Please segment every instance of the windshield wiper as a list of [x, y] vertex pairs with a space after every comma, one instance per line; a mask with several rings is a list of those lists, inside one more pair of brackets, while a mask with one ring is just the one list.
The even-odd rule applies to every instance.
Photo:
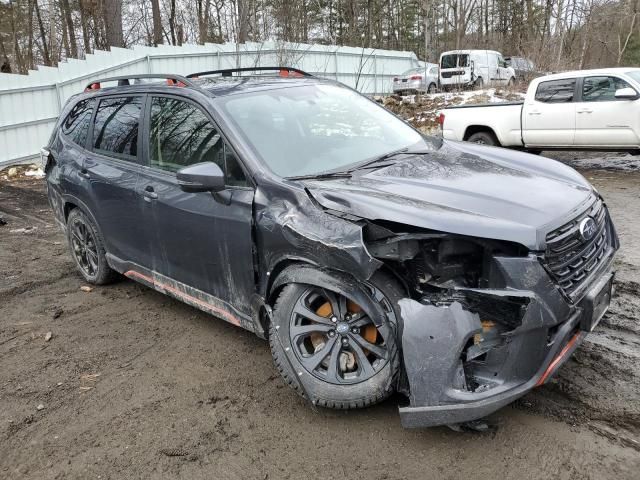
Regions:
[[363, 162], [355, 166], [348, 170], [348, 172], [351, 172], [369, 167], [389, 159], [393, 157], [404, 153], [409, 150], [408, 146], [400, 149], [392, 151], [383, 155]]
[[327, 172], [314, 174], [286, 177], [287, 180], [318, 180], [340, 178], [351, 178], [352, 174], [348, 171], [338, 171], [334, 172]]
[[317, 180], [341, 178], [351, 178], [353, 172], [372, 167], [383, 167], [389, 165], [378, 165], [378, 164], [398, 155], [404, 154], [413, 155], [424, 155], [434, 153], [430, 150], [424, 151], [410, 151], [408, 146], [391, 152], [390, 152], [375, 158], [367, 160], [346, 170], [332, 171], [298, 176], [286, 177], [289, 180]]
[[348, 170], [348, 172], [355, 172], [353, 171], [364, 169], [375, 166], [376, 167], [383, 167], [389, 165], [377, 165], [380, 163], [391, 158], [402, 154], [407, 155], [426, 155], [434, 152], [430, 150], [418, 151], [410, 151], [408, 146], [388, 153], [381, 156], [364, 162]]

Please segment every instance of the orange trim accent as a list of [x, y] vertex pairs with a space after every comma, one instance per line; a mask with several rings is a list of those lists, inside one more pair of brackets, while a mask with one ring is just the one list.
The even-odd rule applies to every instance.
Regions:
[[551, 363], [545, 371], [541, 378], [536, 384], [536, 386], [541, 386], [546, 380], [549, 376], [554, 370], [557, 365], [563, 358], [575, 343], [581, 335], [580, 333], [576, 333], [567, 343], [560, 352]]
[[128, 270], [124, 275], [129, 278], [139, 278], [149, 283], [155, 287], [156, 286], [168, 291], [181, 298], [212, 311], [217, 314], [225, 318], [230, 323], [237, 326], [241, 326], [240, 320], [228, 312], [211, 304], [199, 299], [168, 285], [158, 282], [153, 278], [133, 270]]

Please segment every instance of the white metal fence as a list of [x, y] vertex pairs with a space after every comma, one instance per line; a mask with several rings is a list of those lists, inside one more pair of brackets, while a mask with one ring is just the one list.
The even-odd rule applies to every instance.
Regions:
[[146, 73], [162, 73], [187, 74], [198, 71], [235, 67], [272, 66], [286, 65], [299, 68], [315, 75], [335, 79], [368, 94], [382, 94], [390, 91], [393, 76], [418, 65], [418, 61], [414, 53], [397, 51], [301, 44], [265, 42], [265, 43], [191, 45], [150, 47], [138, 46], [131, 49], [112, 48], [110, 52], [96, 51], [84, 60], [69, 59], [55, 68], [41, 67], [27, 75], [0, 74], [0, 165], [29, 162], [37, 158], [40, 147], [46, 143], [60, 110], [69, 97], [82, 91], [89, 80], [109, 76]]

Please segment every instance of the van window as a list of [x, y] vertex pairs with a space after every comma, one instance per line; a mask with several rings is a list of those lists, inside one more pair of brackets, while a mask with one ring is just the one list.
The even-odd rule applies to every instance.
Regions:
[[469, 66], [469, 54], [449, 54], [447, 55], [443, 55], [441, 59], [441, 68], [443, 69], [460, 67], [463, 68]]
[[547, 103], [564, 103], [573, 101], [576, 82], [575, 77], [570, 79], [564, 79], [542, 82], [538, 85], [535, 96], [536, 101]]
[[629, 84], [620, 78], [607, 76], [599, 76], [597, 77], [587, 77], [583, 79], [582, 98], [583, 102], [608, 101], [616, 101], [615, 94], [616, 90], [624, 88], [632, 88]]
[[68, 137], [73, 142], [85, 148], [92, 112], [92, 103], [90, 99], [87, 99], [79, 102], [74, 106], [66, 118], [61, 127], [62, 133]]
[[95, 151], [126, 160], [135, 160], [137, 156], [139, 121], [142, 105], [142, 97], [120, 97], [101, 99], [96, 114], [93, 132], [93, 147]]

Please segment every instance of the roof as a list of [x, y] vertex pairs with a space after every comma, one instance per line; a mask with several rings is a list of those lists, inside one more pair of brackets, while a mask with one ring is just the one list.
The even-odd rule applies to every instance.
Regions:
[[189, 94], [196, 92], [203, 92], [213, 97], [217, 97], [242, 93], [309, 84], [328, 83], [336, 83], [335, 81], [311, 76], [285, 76], [269, 74], [259, 74], [232, 76], [208, 76], [212, 72], [203, 72], [204, 76], [200, 77], [196, 73], [189, 77], [185, 77], [177, 75], [153, 74], [144, 74], [132, 76], [112, 77], [90, 82], [83, 93], [91, 95], [112, 94], [122, 92], [139, 93], [175, 91], [175, 88], [182, 88], [184, 93]]
[[632, 67], [617, 67], [613, 68], [606, 68], [586, 70], [578, 70], [562, 72], [547, 75], [543, 77], [540, 77], [536, 80], [545, 79], [543, 80], [563, 79], [569, 77], [581, 77], [595, 75], [622, 74], [632, 71], [640, 71], [640, 68]]
[[198, 79], [194, 79], [194, 83], [216, 97], [241, 93], [266, 90], [291, 86], [297, 86], [322, 83], [335, 83], [334, 81], [317, 77], [293, 77], [285, 78], [273, 75], [258, 75], [254, 76], [224, 77], [205, 77]]

